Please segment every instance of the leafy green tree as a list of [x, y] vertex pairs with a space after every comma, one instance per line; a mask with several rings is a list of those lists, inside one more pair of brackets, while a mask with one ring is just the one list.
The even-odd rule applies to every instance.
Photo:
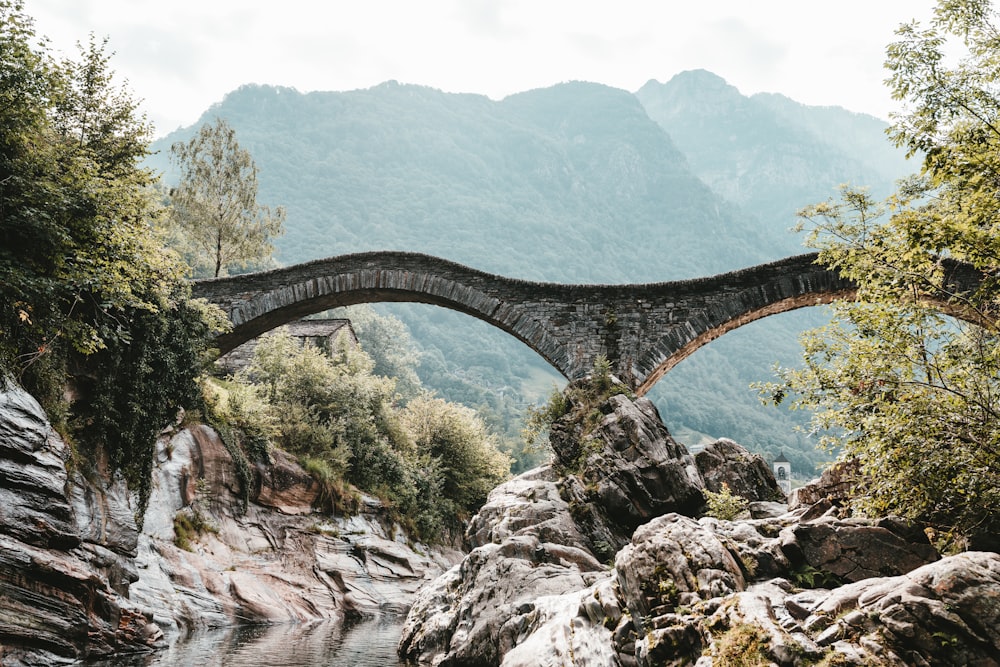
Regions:
[[207, 261], [212, 275], [218, 277], [225, 269], [268, 259], [273, 251], [272, 239], [283, 234], [285, 209], [279, 206], [274, 211], [257, 201], [258, 184], [257, 179], [258, 169], [250, 153], [238, 144], [234, 130], [220, 117], [212, 124], [205, 124], [189, 142], [176, 142], [171, 149], [171, 155], [181, 172], [179, 185], [171, 192], [172, 214], [174, 220], [198, 252], [193, 263], [196, 268]]
[[20, 1], [0, 3], [0, 42], [3, 46], [4, 66], [0, 75], [3, 133], [0, 161], [0, 277], [3, 283], [4, 317], [11, 325], [3, 327], [3, 355], [7, 368], [22, 369], [45, 355], [58, 340], [87, 355], [125, 333], [118, 310], [128, 307], [156, 308], [155, 300], [142, 289], [173, 278], [170, 257], [164, 257], [148, 233], [148, 221], [157, 214], [149, 189], [154, 177], [138, 163], [148, 147], [149, 129], [126, 92], [115, 90], [103, 46], [91, 39], [79, 62], [54, 60], [44, 49], [35, 46], [31, 20], [23, 14]]
[[[240, 405], [233, 405], [233, 397], [250, 392], [240, 400], [248, 405], [263, 399], [269, 406], [266, 415], [256, 411], [254, 431], [268, 433], [276, 445], [296, 455], [313, 471], [321, 471], [324, 484], [342, 497], [347, 483], [386, 499], [403, 522], [425, 540], [439, 541], [446, 532], [461, 533], [460, 519], [475, 511], [485, 501], [487, 492], [509, 475], [510, 458], [496, 449], [494, 439], [473, 410], [425, 395], [412, 399], [404, 410], [393, 404], [396, 396], [394, 380], [373, 374], [375, 363], [368, 355], [341, 336], [331, 356], [317, 347], [302, 346], [281, 330], [260, 338], [249, 367], [234, 379], [243, 387], [230, 391], [229, 421], [240, 421]], [[238, 427], [246, 430], [246, 419]]]
[[[996, 316], [1000, 293], [995, 276], [1000, 275], [1000, 99], [1000, 35], [996, 28], [997, 15], [986, 0], [940, 0], [929, 28], [913, 23], [902, 25], [888, 51], [889, 84], [905, 108], [893, 118], [892, 139], [923, 159], [921, 174], [902, 184], [897, 194], [881, 204], [862, 190], [844, 187], [841, 200], [813, 205], [800, 213], [809, 231], [808, 242], [820, 250], [820, 260], [854, 280], [859, 285], [858, 302], [837, 304], [833, 323], [804, 337], [805, 368], [781, 371], [781, 382], [767, 389], [775, 399], [794, 393], [796, 405], [814, 409], [814, 425], [831, 430], [824, 440], [860, 462], [861, 475], [855, 490], [859, 509], [872, 514], [895, 513], [925, 521], [941, 531], [979, 547], [996, 548], [1000, 525], [1000, 340]], [[971, 263], [988, 277], [977, 294], [952, 294], [943, 281], [942, 257]], [[960, 320], [946, 317], [928, 301], [946, 299], [945, 310], [962, 315]], [[955, 61], [947, 56], [956, 41], [964, 47], [963, 56]]]
[[469, 408], [426, 395], [409, 402], [402, 414], [402, 423], [414, 441], [418, 452], [434, 460], [443, 477], [443, 494], [454, 501], [463, 514], [471, 514], [484, 503], [489, 492], [509, 476], [512, 458], [497, 449], [496, 443], [490, 435], [481, 419]]
[[[212, 328], [217, 324], [211, 309], [191, 300], [180, 261], [164, 249], [151, 227], [161, 212], [154, 193], [155, 176], [141, 164], [147, 155], [151, 129], [128, 91], [115, 85], [104, 43], [91, 37], [76, 60], [52, 58], [44, 41], [38, 39], [20, 0], [0, 0], [0, 227], [0, 370], [34, 393], [60, 428], [72, 428], [81, 454], [103, 449], [114, 468], [122, 470], [143, 504], [147, 496], [156, 434], [176, 416], [178, 408], [198, 401], [193, 377], [199, 373]], [[63, 401], [65, 394], [76, 397], [70, 405]]]

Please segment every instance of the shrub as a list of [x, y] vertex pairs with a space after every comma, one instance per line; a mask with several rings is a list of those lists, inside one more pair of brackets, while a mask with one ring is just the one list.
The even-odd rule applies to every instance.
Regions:
[[728, 483], [723, 483], [720, 492], [716, 493], [706, 489], [703, 492], [708, 506], [707, 515], [722, 520], [732, 521], [747, 511], [749, 504], [747, 499], [732, 493]]

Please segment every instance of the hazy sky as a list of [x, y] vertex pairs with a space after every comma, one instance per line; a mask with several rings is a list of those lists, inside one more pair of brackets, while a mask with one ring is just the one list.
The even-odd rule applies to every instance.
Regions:
[[36, 32], [49, 37], [55, 50], [75, 55], [75, 41], [86, 40], [89, 33], [110, 37], [113, 67], [139, 98], [158, 135], [195, 122], [204, 110], [244, 83], [263, 83], [294, 87], [300, 91], [365, 89], [390, 79], [457, 92], [482, 93], [497, 100], [509, 94], [571, 80], [593, 81], [633, 91], [652, 78], [664, 82], [680, 71], [703, 67], [721, 76], [744, 93], [779, 92], [809, 105], [837, 105], [885, 118], [895, 107], [884, 86], [884, 51], [899, 23], [929, 17], [934, 0], [649, 0], [227, 0], [26, 0], [26, 12], [36, 19]]

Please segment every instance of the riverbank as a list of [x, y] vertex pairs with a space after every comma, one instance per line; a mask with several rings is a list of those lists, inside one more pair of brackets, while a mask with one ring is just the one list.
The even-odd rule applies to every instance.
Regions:
[[37, 402], [22, 390], [10, 386], [0, 393], [0, 584], [0, 665], [45, 665], [115, 654], [160, 650], [199, 630], [245, 624], [333, 622], [406, 613], [417, 590], [461, 558], [457, 550], [417, 544], [388, 519], [377, 499], [363, 497], [361, 513], [352, 517], [321, 515], [311, 507], [318, 491], [311, 478], [288, 458], [276, 452], [271, 465], [257, 471], [258, 484], [245, 507], [233, 460], [215, 431], [200, 424], [165, 432], [158, 440], [152, 493], [139, 531], [135, 517], [136, 500], [121, 480], [104, 474], [99, 464], [85, 471], [72, 464], [69, 447], [50, 426]]

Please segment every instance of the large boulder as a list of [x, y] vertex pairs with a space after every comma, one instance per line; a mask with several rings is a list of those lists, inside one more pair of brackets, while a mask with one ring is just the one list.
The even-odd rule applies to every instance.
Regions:
[[786, 501], [785, 496], [778, 485], [771, 470], [760, 455], [751, 453], [742, 446], [732, 440], [724, 438], [708, 444], [695, 455], [695, 463], [707, 489], [716, 493], [721, 492], [725, 484], [731, 492], [750, 501]]
[[[606, 642], [621, 619], [616, 598], [607, 586], [600, 588], [608, 609], [597, 613], [593, 595], [582, 591], [603, 581], [611, 582], [610, 562], [636, 529], [650, 519], [675, 510], [695, 511], [703, 504], [702, 483], [690, 454], [670, 437], [651, 401], [614, 395], [602, 403], [588, 432], [567, 421], [553, 425], [551, 437], [558, 459], [557, 464], [530, 471], [496, 488], [469, 526], [466, 539], [473, 548], [461, 565], [421, 592], [408, 617], [400, 644], [400, 654], [423, 663], [492, 665], [559, 664], [569, 647], [593, 655], [598, 664], [614, 664], [604, 659], [616, 653]], [[560, 638], [566, 638], [569, 627], [573, 634], [568, 646]]]
[[716, 639], [705, 653], [718, 659], [732, 645], [742, 646], [745, 660], [757, 660], [753, 664], [777, 663], [784, 665], [814, 664], [907, 666], [914, 665], [976, 665], [994, 667], [1000, 664], [1000, 555], [990, 552], [969, 552], [941, 559], [899, 576], [866, 579], [830, 590], [822, 589], [795, 589], [788, 581], [779, 579], [760, 583], [725, 600], [703, 624]]
[[489, 544], [473, 549], [459, 565], [420, 594], [407, 618], [400, 643], [400, 654], [411, 659], [438, 664], [498, 665], [521, 632], [512, 631], [528, 621], [521, 619], [534, 612], [539, 598], [581, 591], [608, 573], [589, 553], [571, 547], [541, 542], [529, 536], [506, 538], [501, 544]]
[[914, 529], [901, 520], [885, 519], [877, 522], [859, 518], [840, 520], [825, 516], [813, 521], [795, 524], [783, 534], [783, 550], [795, 566], [803, 564], [818, 572], [832, 574], [837, 581], [854, 582], [870, 578], [903, 574], [938, 559], [937, 552], [922, 532]]
[[[585, 415], [585, 423], [558, 423], [553, 434], [557, 464], [528, 473], [496, 489], [481, 513], [471, 521], [467, 540], [475, 547], [463, 562], [421, 592], [407, 620], [399, 653], [424, 664], [501, 666], [587, 664], [633, 667], [727, 664], [858, 665], [961, 664], [996, 665], [999, 590], [997, 554], [971, 554], [939, 560], [920, 527], [897, 518], [874, 520], [851, 517], [835, 492], [817, 493], [817, 503], [763, 518], [731, 521], [666, 512], [633, 528], [643, 515], [671, 507], [686, 508], [702, 487], [685, 451], [673, 448], [645, 403], [618, 396]], [[733, 442], [718, 443], [703, 470], [709, 477], [749, 496], [765, 499], [774, 480]], [[613, 570], [605, 569], [606, 547], [613, 549]], [[664, 500], [650, 498], [660, 484]]]
[[622, 618], [622, 610], [618, 601], [612, 577], [607, 576], [584, 590], [556, 596], [545, 596], [537, 599], [528, 613], [517, 617], [514, 622], [508, 623], [502, 631], [501, 642], [513, 647], [503, 655], [502, 667], [560, 667], [571, 664], [617, 667], [621, 664], [614, 642], [613, 632]]
[[546, 465], [526, 472], [498, 486], [489, 494], [486, 502], [469, 522], [466, 531], [466, 542], [473, 548], [492, 543], [500, 543], [507, 538], [530, 533], [541, 541], [586, 548], [587, 540], [572, 519], [570, 503], [565, 499], [559, 484], [559, 476], [551, 466]]
[[833, 590], [806, 608], [809, 614], [802, 622], [802, 626], [809, 629], [818, 645], [835, 647], [840, 641], [855, 646], [855, 652], [870, 654], [872, 663], [902, 665], [1000, 665], [1000, 554], [989, 552], [968, 552], [942, 559], [900, 576], [868, 579]]
[[419, 593], [405, 623], [400, 644], [400, 654], [423, 663], [499, 665], [505, 654], [531, 633], [526, 630], [543, 624], [563, 603], [535, 606], [539, 598], [575, 594], [608, 575], [608, 568], [597, 561], [586, 546], [586, 539], [575, 526], [568, 503], [560, 497], [551, 467], [545, 467], [527, 472], [495, 488], [477, 517], [470, 522], [466, 538], [475, 547], [457, 566]]
[[808, 508], [821, 502], [825, 502], [838, 507], [846, 506], [849, 502], [851, 491], [855, 485], [858, 472], [858, 462], [854, 459], [844, 461], [840, 461], [824, 470], [819, 478], [814, 480], [803, 486], [793, 490], [789, 500], [789, 509]]
[[578, 477], [588, 492], [588, 500], [598, 507], [613, 525], [619, 527], [627, 538], [634, 529], [653, 518], [671, 512], [694, 514], [704, 501], [702, 491], [704, 485], [692, 457], [683, 446], [672, 438], [664, 425], [654, 404], [646, 398], [631, 400], [623, 394], [610, 396], [598, 409], [605, 414], [596, 427], [585, 435], [576, 428], [566, 428], [557, 422], [551, 429], [550, 439], [564, 471]]
[[616, 556], [615, 567], [618, 596], [630, 613], [615, 634], [617, 651], [624, 656], [633, 657], [641, 664], [661, 665], [686, 664], [690, 657], [699, 655], [709, 641], [700, 624], [702, 610], [708, 601], [742, 591], [746, 585], [743, 568], [733, 548], [726, 540], [695, 520], [674, 513], [653, 520], [635, 531], [631, 543]]

